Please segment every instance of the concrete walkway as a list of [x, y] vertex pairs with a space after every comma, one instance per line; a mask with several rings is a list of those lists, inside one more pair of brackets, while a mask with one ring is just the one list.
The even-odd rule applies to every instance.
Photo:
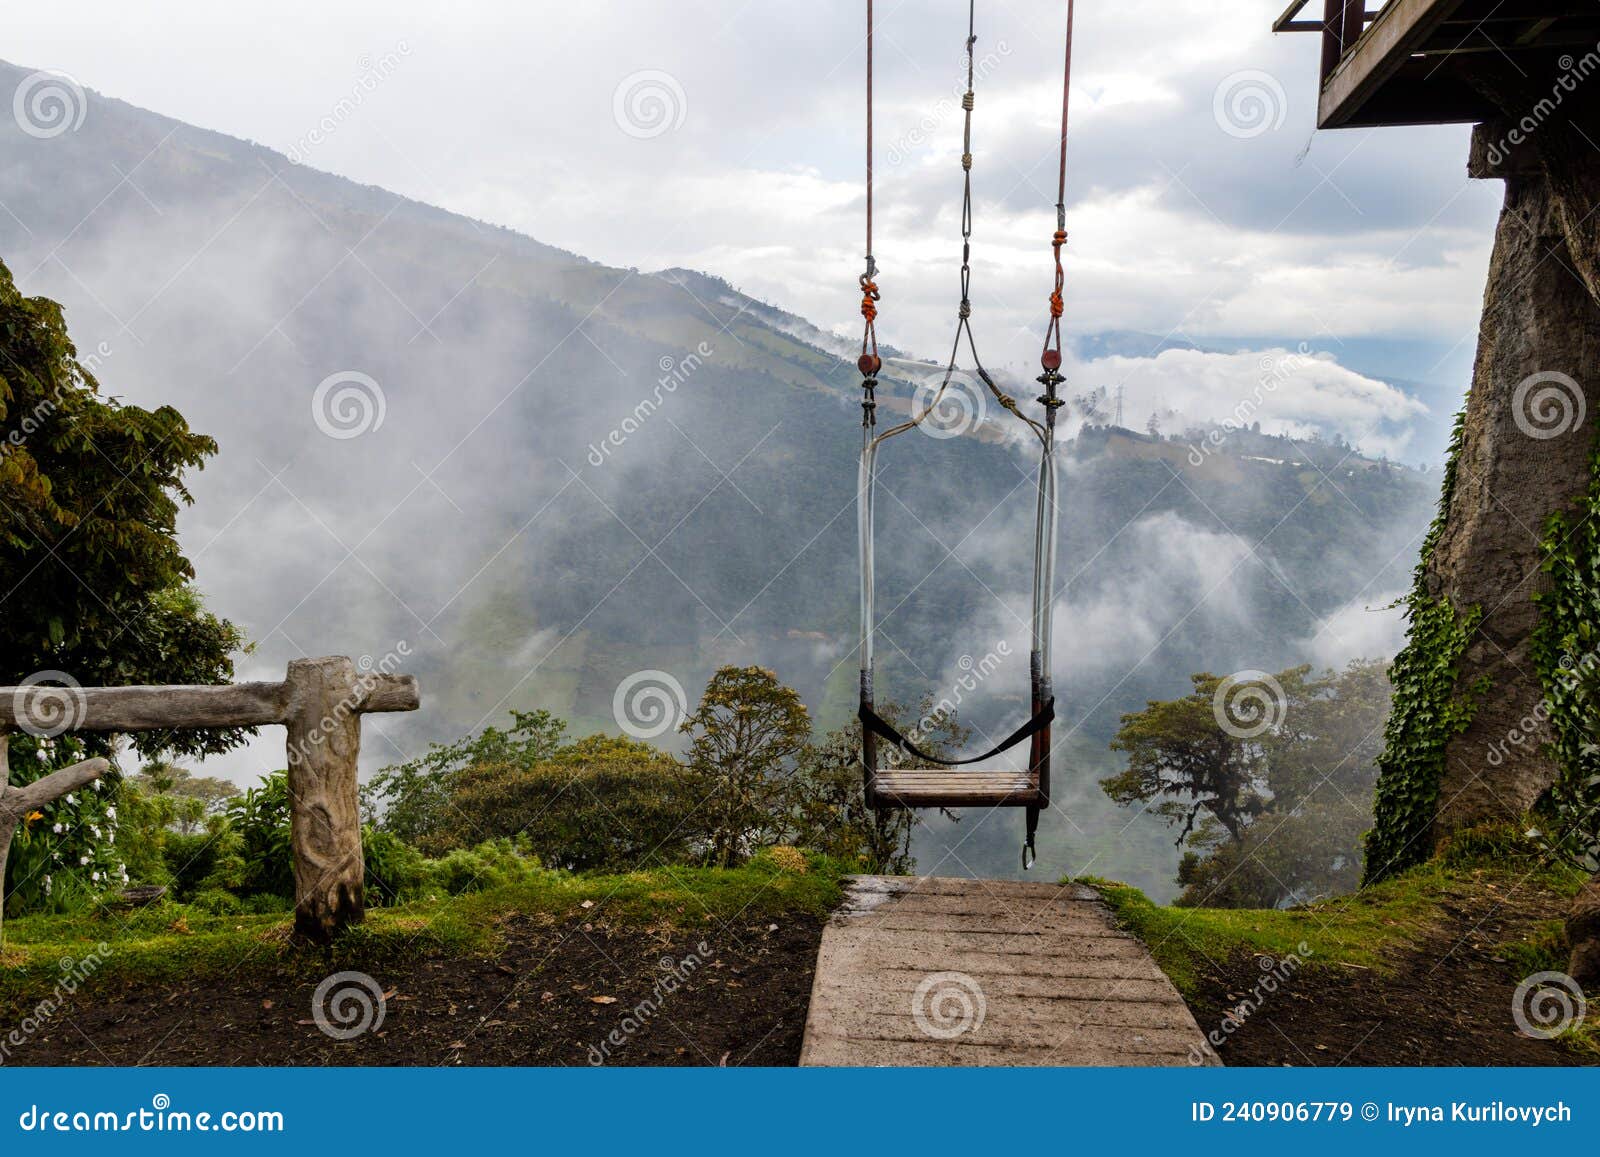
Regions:
[[1141, 942], [1117, 928], [1105, 903], [1089, 887], [954, 878], [864, 876], [851, 878], [844, 903], [823, 931], [800, 1064], [848, 1066], [1087, 1065], [1187, 1065], [1205, 1056], [1203, 1035], [1182, 999]]

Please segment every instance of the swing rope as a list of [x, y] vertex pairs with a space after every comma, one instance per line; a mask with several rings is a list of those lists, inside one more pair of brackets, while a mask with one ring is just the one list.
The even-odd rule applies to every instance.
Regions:
[[1067, 0], [1067, 10], [1058, 185], [1057, 227], [1052, 239], [1054, 258], [1054, 287], [1049, 297], [1050, 320], [1047, 326], [1040, 364], [1048, 375], [1058, 371], [1062, 361], [1061, 348], [1060, 320], [1064, 312], [1064, 274], [1061, 251], [1067, 240], [1065, 213], [1065, 197], [1073, 17], [1073, 0]]
[[867, 390], [868, 398], [865, 403], [864, 425], [872, 425], [871, 395], [881, 363], [876, 340], [875, 323], [880, 292], [875, 281], [877, 270], [873, 249], [873, 44], [874, 23], [872, 0], [867, 0], [866, 67], [866, 214], [865, 269], [859, 280], [862, 297], [860, 309], [864, 322], [861, 354], [857, 365], [864, 379], [863, 388]]

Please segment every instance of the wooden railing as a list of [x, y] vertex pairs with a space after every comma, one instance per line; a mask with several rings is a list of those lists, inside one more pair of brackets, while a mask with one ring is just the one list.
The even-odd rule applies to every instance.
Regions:
[[110, 767], [105, 759], [89, 759], [19, 788], [9, 785], [8, 732], [50, 737], [67, 732], [128, 732], [213, 729], [278, 725], [285, 727], [295, 886], [295, 927], [304, 936], [325, 943], [341, 928], [362, 918], [364, 865], [361, 846], [357, 772], [361, 714], [417, 710], [421, 701], [415, 678], [381, 671], [363, 672], [347, 657], [292, 660], [284, 681], [208, 686], [79, 687], [50, 685], [0, 687], [0, 881], [15, 828], [30, 813], [102, 776]]

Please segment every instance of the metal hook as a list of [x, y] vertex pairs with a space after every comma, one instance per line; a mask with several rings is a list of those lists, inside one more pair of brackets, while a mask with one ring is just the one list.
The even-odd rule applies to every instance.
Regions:
[[1031, 870], [1036, 861], [1036, 851], [1033, 840], [1031, 837], [1025, 841], [1022, 856], [1023, 871]]

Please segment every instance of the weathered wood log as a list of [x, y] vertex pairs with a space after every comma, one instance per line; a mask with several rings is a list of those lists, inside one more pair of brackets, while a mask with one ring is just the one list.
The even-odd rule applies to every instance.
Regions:
[[[0, 687], [0, 729], [29, 730], [31, 721], [50, 719], [54, 725], [66, 697], [71, 731], [111, 732], [248, 727], [286, 724], [292, 709], [290, 682], [249, 682], [227, 685], [66, 688], [52, 686]], [[360, 713], [411, 711], [421, 704], [417, 683], [413, 676], [369, 673], [361, 675], [350, 710]]]
[[[27, 816], [60, 797], [85, 786], [109, 770], [109, 763], [103, 758], [90, 759], [56, 771], [28, 785], [12, 788], [9, 782], [9, 736], [0, 729], [0, 891], [2, 891], [11, 842], [17, 827]], [[3, 931], [4, 905], [0, 894], [0, 931]]]
[[[288, 730], [288, 775], [296, 888], [296, 928], [304, 935], [325, 943], [342, 927], [363, 917], [363, 863], [356, 777], [361, 714], [416, 710], [421, 704], [416, 678], [377, 670], [361, 671], [346, 657], [292, 661], [285, 681], [193, 686], [68, 687], [50, 686], [0, 687], [0, 744], [7, 729], [54, 735], [69, 731], [128, 732], [284, 725]], [[0, 777], [0, 874], [19, 817], [95, 778], [108, 769], [104, 760], [93, 760], [54, 773], [29, 787], [7, 791]]]
[[296, 893], [295, 932], [318, 943], [327, 943], [344, 925], [361, 920], [364, 912], [364, 863], [360, 835], [357, 769], [360, 744], [359, 706], [364, 697], [354, 664], [345, 657], [297, 660], [289, 664], [287, 717], [288, 779]]

